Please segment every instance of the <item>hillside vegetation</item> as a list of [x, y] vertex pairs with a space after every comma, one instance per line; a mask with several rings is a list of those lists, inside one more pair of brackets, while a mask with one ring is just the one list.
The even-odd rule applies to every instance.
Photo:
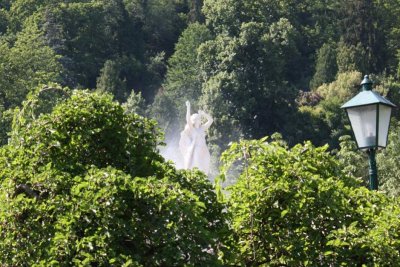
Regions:
[[[1, 0], [0, 5], [0, 266], [399, 266], [400, 258], [400, 137], [399, 109], [393, 111], [388, 146], [377, 154], [380, 191], [372, 192], [366, 189], [368, 174], [366, 153], [357, 151], [347, 118], [340, 106], [358, 92], [363, 75], [370, 74], [376, 90], [400, 107], [400, 2], [395, 0], [117, 0]], [[213, 116], [214, 122], [206, 138], [213, 158], [215, 185], [200, 171], [178, 170], [160, 155], [159, 148], [183, 129], [186, 100], [196, 109], [203, 109]]]

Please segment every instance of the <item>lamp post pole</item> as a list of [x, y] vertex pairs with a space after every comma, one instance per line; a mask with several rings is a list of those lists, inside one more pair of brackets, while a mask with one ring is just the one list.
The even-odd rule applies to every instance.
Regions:
[[378, 190], [378, 176], [377, 172], [376, 159], [375, 157], [376, 153], [376, 149], [372, 148], [368, 150], [369, 162], [369, 170], [370, 186], [370, 190]]
[[[376, 162], [376, 148], [371, 148], [367, 150], [367, 153], [369, 157], [369, 174], [370, 190], [378, 190], [378, 178]], [[366, 79], [363, 80], [361, 84], [362, 90], [363, 91], [372, 91], [372, 81], [369, 80], [367, 75]]]

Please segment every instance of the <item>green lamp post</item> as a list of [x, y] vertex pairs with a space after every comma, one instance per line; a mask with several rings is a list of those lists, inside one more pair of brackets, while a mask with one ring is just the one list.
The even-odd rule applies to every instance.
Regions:
[[361, 84], [362, 91], [346, 103], [341, 108], [346, 110], [357, 144], [358, 148], [368, 153], [369, 157], [369, 164], [370, 186], [370, 190], [378, 190], [378, 179], [375, 155], [377, 149], [385, 148], [387, 144], [388, 132], [392, 107], [397, 107], [391, 102], [376, 92], [372, 91], [372, 82], [367, 74], [365, 76]]

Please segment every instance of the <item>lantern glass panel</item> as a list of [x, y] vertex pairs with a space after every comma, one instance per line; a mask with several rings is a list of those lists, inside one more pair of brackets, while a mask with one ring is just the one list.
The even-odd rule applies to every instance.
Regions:
[[384, 105], [379, 105], [379, 126], [378, 141], [378, 145], [382, 147], [386, 147], [387, 143], [387, 139], [389, 126], [392, 107]]
[[374, 147], [376, 146], [376, 133], [377, 105], [373, 104], [375, 105], [360, 106], [346, 109], [352, 126], [352, 128], [359, 148], [363, 148]]

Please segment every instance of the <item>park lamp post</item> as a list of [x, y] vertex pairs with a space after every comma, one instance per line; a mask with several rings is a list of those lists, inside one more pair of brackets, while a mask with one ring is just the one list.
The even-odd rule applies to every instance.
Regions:
[[345, 109], [349, 118], [354, 135], [359, 149], [367, 152], [369, 157], [369, 164], [370, 186], [370, 190], [378, 190], [378, 179], [375, 155], [377, 149], [386, 147], [387, 143], [391, 112], [392, 108], [396, 106], [378, 93], [372, 90], [372, 82], [367, 74], [365, 76], [361, 84], [362, 91], [350, 100], [344, 104], [341, 108]]

